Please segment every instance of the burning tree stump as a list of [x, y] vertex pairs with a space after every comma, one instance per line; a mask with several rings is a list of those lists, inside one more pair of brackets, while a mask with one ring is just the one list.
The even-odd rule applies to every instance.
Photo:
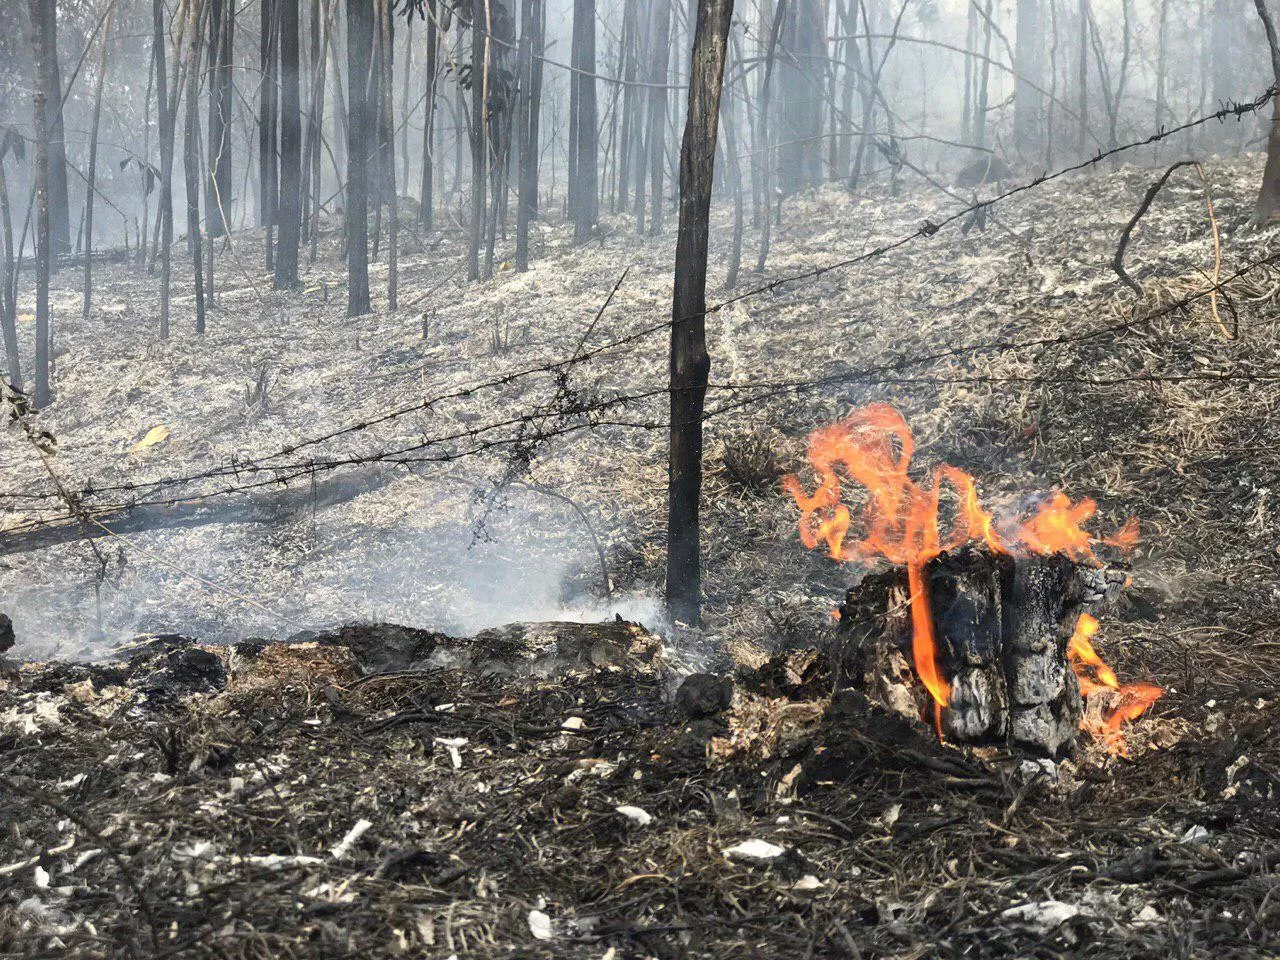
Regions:
[[934, 716], [945, 738], [965, 744], [1006, 744], [1046, 756], [1059, 756], [1075, 742], [1083, 710], [1081, 691], [1068, 656], [1071, 637], [1079, 615], [1105, 604], [1123, 588], [1124, 574], [1079, 564], [1061, 555], [1020, 557], [967, 547], [938, 556], [924, 565], [928, 621], [937, 649], [937, 662], [949, 690], [946, 705], [939, 710], [912, 670], [912, 614], [907, 572], [900, 568], [871, 576], [847, 592], [837, 642], [838, 683], [861, 689], [898, 712]]

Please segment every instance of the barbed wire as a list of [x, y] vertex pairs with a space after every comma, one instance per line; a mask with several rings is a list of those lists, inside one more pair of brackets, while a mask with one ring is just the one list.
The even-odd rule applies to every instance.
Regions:
[[[1096, 166], [1111, 157], [1152, 144], [1208, 123], [1255, 113], [1278, 96], [1274, 84], [1250, 101], [1226, 104], [1215, 111], [1168, 129], [1163, 127], [1147, 137], [1122, 144], [969, 205], [935, 222], [926, 219], [918, 229], [848, 258], [774, 278], [712, 304], [700, 313], [660, 321], [589, 349], [583, 340], [569, 357], [458, 387], [289, 445], [263, 457], [232, 461], [206, 470], [152, 480], [100, 485], [86, 484], [78, 496], [95, 499], [110, 493], [134, 494], [247, 474], [272, 473], [270, 478], [187, 496], [105, 503], [94, 510], [111, 511], [133, 507], [183, 503], [245, 492], [348, 466], [371, 463], [415, 463], [428, 461], [404, 458], [427, 448], [474, 439], [507, 426], [524, 426], [536, 419], [524, 414], [479, 427], [436, 436], [389, 451], [281, 464], [272, 463], [297, 452], [491, 389], [501, 389], [529, 377], [559, 373], [693, 319], [710, 316], [744, 300], [878, 259], [917, 241], [927, 239], [963, 219], [1059, 179]], [[1279, 254], [1254, 260], [1222, 281], [1147, 315], [1078, 334], [1019, 341], [1005, 339], [914, 356], [855, 371], [845, 371], [810, 380], [709, 385], [709, 390], [757, 390], [756, 403], [785, 392], [809, 390], [839, 382], [894, 383], [903, 380], [876, 376], [965, 355], [1063, 344], [1099, 338], [1147, 323], [1181, 309], [1257, 268], [1280, 261]], [[664, 387], [636, 394], [611, 398], [601, 410], [667, 393]], [[0, 491], [0, 500], [35, 502], [54, 500], [57, 495]], [[448, 462], [518, 441], [514, 438], [488, 442], [469, 452], [429, 462]], [[546, 435], [535, 435], [539, 441], [605, 424], [579, 423]], [[615, 426], [669, 428], [669, 424], [617, 422]], [[621, 279], [611, 292], [606, 307], [618, 291]], [[591, 413], [596, 408], [584, 407], [582, 412]]]
[[[621, 419], [603, 415], [669, 394], [671, 387], [664, 385], [635, 393], [619, 394], [591, 402], [563, 402], [555, 406], [372, 453], [304, 461], [270, 467], [259, 464], [244, 464], [241, 472], [273, 474], [267, 477], [198, 494], [97, 504], [91, 512], [95, 517], [145, 507], [176, 506], [279, 486], [343, 468], [379, 464], [403, 466], [450, 463], [507, 447], [536, 447], [552, 439], [607, 427], [652, 431], [671, 429], [670, 419]], [[801, 380], [709, 383], [709, 392], [735, 394], [734, 398], [703, 413], [702, 423], [787, 394], [800, 394], [839, 383], [869, 385], [1019, 384], [1109, 386], [1130, 383], [1160, 383], [1259, 384], [1280, 383], [1280, 376], [1238, 371], [1210, 371], [1130, 374], [1110, 377], [1065, 374], [1021, 375], [894, 376], [913, 367], [964, 356], [1081, 343], [1134, 330], [1181, 311], [1259, 268], [1280, 263], [1280, 252], [1253, 260], [1217, 282], [1135, 318], [1078, 333], [1021, 340], [1004, 339], [902, 358], [881, 364]], [[30, 520], [11, 527], [6, 534], [19, 534], [72, 521], [76, 517], [58, 516]], [[471, 441], [466, 447], [426, 455], [425, 450]], [[513, 436], [485, 437], [503, 427], [516, 428]]]

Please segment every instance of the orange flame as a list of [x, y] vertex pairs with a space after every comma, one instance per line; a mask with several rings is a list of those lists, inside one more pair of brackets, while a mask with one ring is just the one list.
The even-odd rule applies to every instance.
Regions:
[[[1083, 612], [1079, 617], [1069, 644], [1068, 654], [1080, 684], [1082, 695], [1086, 697], [1110, 691], [1115, 699], [1105, 719], [1097, 729], [1091, 730], [1114, 752], [1123, 754], [1128, 751], [1121, 731], [1122, 725], [1142, 715], [1164, 692], [1162, 688], [1143, 684], [1121, 685], [1114, 671], [1099, 657], [1091, 641], [1101, 626], [1096, 618]], [[1094, 677], [1088, 674], [1091, 667]]]
[[[803, 543], [810, 549], [824, 548], [832, 559], [843, 562], [882, 559], [907, 567], [910, 596], [913, 661], [917, 674], [939, 708], [947, 705], [951, 691], [938, 662], [938, 651], [924, 573], [925, 564], [943, 552], [970, 543], [984, 543], [995, 552], [1049, 555], [1059, 553], [1080, 561], [1095, 561], [1094, 540], [1081, 526], [1097, 512], [1097, 504], [1088, 498], [1074, 504], [1063, 492], [1054, 492], [1028, 519], [998, 522], [995, 515], [982, 506], [972, 475], [945, 463], [933, 470], [927, 487], [909, 476], [915, 441], [903, 416], [889, 404], [874, 404], [810, 434], [807, 455], [818, 485], [808, 495], [796, 475], [785, 476], [782, 484], [802, 511], [798, 529]], [[842, 499], [842, 475], [865, 491], [854, 536], [854, 511]], [[946, 532], [940, 519], [944, 488], [950, 488], [955, 500], [955, 518]], [[1108, 544], [1130, 547], [1137, 542], [1137, 522], [1129, 521]]]

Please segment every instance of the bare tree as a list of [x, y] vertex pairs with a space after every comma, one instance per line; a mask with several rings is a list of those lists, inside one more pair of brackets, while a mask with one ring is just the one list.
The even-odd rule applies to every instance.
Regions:
[[53, 53], [46, 47], [46, 35], [42, 23], [42, 0], [28, 0], [33, 31], [32, 43], [34, 72], [33, 85], [35, 148], [36, 282], [35, 404], [39, 407], [47, 405], [51, 399], [49, 372], [49, 343], [50, 323], [49, 310], [50, 250], [51, 236], [49, 200], [50, 154], [47, 101], [50, 95], [50, 79], [44, 59]]
[[596, 66], [596, 0], [574, 0], [572, 54], [574, 71], [571, 75], [572, 93], [570, 118], [572, 151], [569, 189], [571, 217], [574, 223], [574, 241], [580, 244], [589, 239], [595, 230], [598, 214], [598, 120], [595, 72]]
[[95, 191], [97, 178], [98, 139], [100, 124], [103, 90], [108, 60], [110, 23], [114, 5], [113, 0], [105, 16], [101, 31], [99, 68], [95, 84], [94, 105], [91, 125], [89, 162], [86, 184], [84, 249], [84, 272], [82, 318], [88, 320], [91, 311], [94, 210]]
[[369, 99], [372, 64], [373, 20], [373, 0], [346, 0], [348, 111], [347, 173], [345, 218], [348, 273], [348, 317], [367, 315], [371, 310], [368, 277], [368, 163], [371, 139], [376, 127], [371, 123]]
[[302, 204], [301, 183], [300, 19], [299, 0], [273, 0], [278, 9], [278, 24], [280, 60], [280, 94], [279, 113], [280, 137], [278, 227], [278, 242], [275, 258], [274, 287], [279, 290], [297, 287]]
[[705, 334], [707, 259], [710, 203], [713, 185], [720, 101], [733, 0], [700, 0], [691, 69], [688, 106], [680, 163], [680, 205], [671, 331], [668, 550], [666, 577], [666, 602], [671, 618], [695, 627], [701, 622], [701, 578], [699, 526], [702, 467], [702, 421], [710, 365]]
[[[1256, 225], [1269, 224], [1280, 218], [1280, 96], [1273, 103], [1268, 140], [1267, 157], [1259, 193], [1255, 206], [1253, 219]], [[1258, 14], [1262, 22], [1267, 39], [1273, 75], [1274, 90], [1280, 91], [1280, 45], [1274, 20], [1267, 6], [1266, 0], [1254, 0]]]

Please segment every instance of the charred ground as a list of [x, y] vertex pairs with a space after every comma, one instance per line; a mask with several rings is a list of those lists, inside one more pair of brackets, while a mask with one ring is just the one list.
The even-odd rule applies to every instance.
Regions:
[[[1125, 262], [1147, 291], [1139, 304], [1108, 268], [1117, 238], [1155, 172], [1127, 167], [1032, 192], [994, 210], [985, 232], [948, 230], [863, 266], [727, 307], [710, 321], [715, 406], [753, 400], [710, 419], [705, 632], [676, 644], [684, 657], [736, 662], [747, 674], [733, 715], [691, 725], [673, 711], [664, 671], [608, 662], [555, 681], [512, 680], [453, 670], [358, 683], [358, 667], [302, 655], [281, 679], [260, 656], [232, 663], [234, 677], [266, 679], [254, 689], [182, 698], [159, 713], [99, 701], [112, 679], [69, 691], [91, 668], [39, 671], [3, 707], [28, 711], [42, 687], [63, 724], [20, 744], [10, 726], [5, 775], [40, 793], [8, 823], [19, 863], [66, 840], [57, 824], [80, 816], [77, 845], [105, 850], [77, 871], [98, 933], [78, 942], [84, 955], [115, 941], [164, 954], [209, 949], [341, 956], [355, 949], [599, 956], [612, 945], [622, 954], [969, 955], [1256, 956], [1273, 945], [1274, 819], [1278, 545], [1274, 526], [1277, 274], [1263, 267], [1227, 287], [1223, 335], [1203, 299], [1157, 320], [1093, 335], [1203, 288], [1214, 266], [1199, 180], [1175, 180], [1144, 219]], [[1169, 689], [1134, 735], [1129, 761], [1086, 754], [1066, 788], [1045, 795], [1008, 771], [868, 721], [858, 708], [753, 676], [774, 650], [810, 646], [832, 629], [829, 613], [853, 574], [802, 550], [777, 476], [801, 465], [806, 432], [874, 399], [894, 402], [914, 426], [921, 467], [945, 459], [974, 473], [985, 492], [1013, 497], [1054, 487], [1097, 498], [1113, 525], [1134, 514], [1144, 525], [1127, 611], [1104, 624], [1100, 644], [1122, 677]], [[591, 341], [602, 344], [659, 322], [669, 305], [669, 240], [638, 246], [621, 222], [596, 246], [572, 249], [564, 226], [544, 227], [545, 252], [531, 273], [461, 284], [448, 237], [402, 260], [402, 311], [345, 322], [336, 299], [336, 236], [297, 294], [269, 293], [247, 242], [223, 256], [222, 299], [205, 335], [151, 345], [155, 280], [114, 266], [94, 321], [61, 326], [57, 403], [38, 418], [60, 445], [54, 464], [73, 489], [174, 476], [260, 455], [417, 399], [570, 356], [614, 282], [631, 268]], [[282, 508], [281, 517], [101, 539], [113, 561], [101, 592], [107, 635], [178, 629], [206, 640], [271, 635], [362, 619], [392, 619], [464, 633], [482, 621], [529, 619], [518, 573], [558, 561], [546, 597], [595, 603], [599, 567], [580, 523], [561, 501], [525, 491], [512, 509], [509, 448], [441, 465], [371, 466], [370, 488], [337, 509]], [[642, 598], [661, 577], [665, 431], [613, 425], [538, 443], [524, 482], [570, 496], [590, 517], [619, 588]], [[23, 658], [93, 649], [95, 560], [81, 542], [3, 558]], [[782, 275], [911, 231], [942, 208], [920, 198], [852, 197], [834, 188], [788, 202], [771, 269]], [[549, 375], [474, 394], [320, 445], [315, 454], [374, 457], [386, 448], [514, 417], [558, 395]], [[1259, 164], [1245, 159], [1210, 166], [1226, 274], [1270, 252], [1274, 236], [1245, 229]], [[662, 333], [574, 368], [573, 387], [595, 397], [638, 394], [666, 383], [665, 338]], [[200, 871], [174, 849], [205, 839], [224, 857], [316, 855], [324, 862], [272, 872], [260, 862], [225, 860], [196, 897], [186, 886]], [[1, 467], [6, 491], [52, 492], [32, 451], [7, 430]], [[518, 574], [504, 582], [459, 565], [480, 516]], [[1004, 911], [1055, 899], [1080, 911], [1046, 933]], [[793, 851], [771, 865], [741, 865], [721, 851], [753, 837]], [[9, 524], [66, 509], [53, 500], [5, 502]], [[341, 863], [326, 853], [361, 816], [375, 824]], [[616, 420], [661, 423], [664, 397], [628, 404]], [[62, 273], [55, 303], [78, 317], [75, 276]], [[552, 917], [555, 942], [532, 939], [530, 909]], [[161, 422], [170, 438], [135, 455], [128, 449]], [[710, 738], [738, 732], [738, 749], [707, 754]], [[641, 829], [614, 808], [630, 803], [655, 818]], [[763, 745], [745, 731], [788, 729], [795, 735]], [[468, 738], [459, 769], [440, 741]], [[202, 588], [192, 573], [272, 611]], [[15, 874], [37, 899], [33, 866]], [[794, 381], [848, 376], [797, 392]], [[974, 348], [996, 342], [1030, 343], [1020, 350]], [[7, 936], [24, 936], [11, 909]]]

